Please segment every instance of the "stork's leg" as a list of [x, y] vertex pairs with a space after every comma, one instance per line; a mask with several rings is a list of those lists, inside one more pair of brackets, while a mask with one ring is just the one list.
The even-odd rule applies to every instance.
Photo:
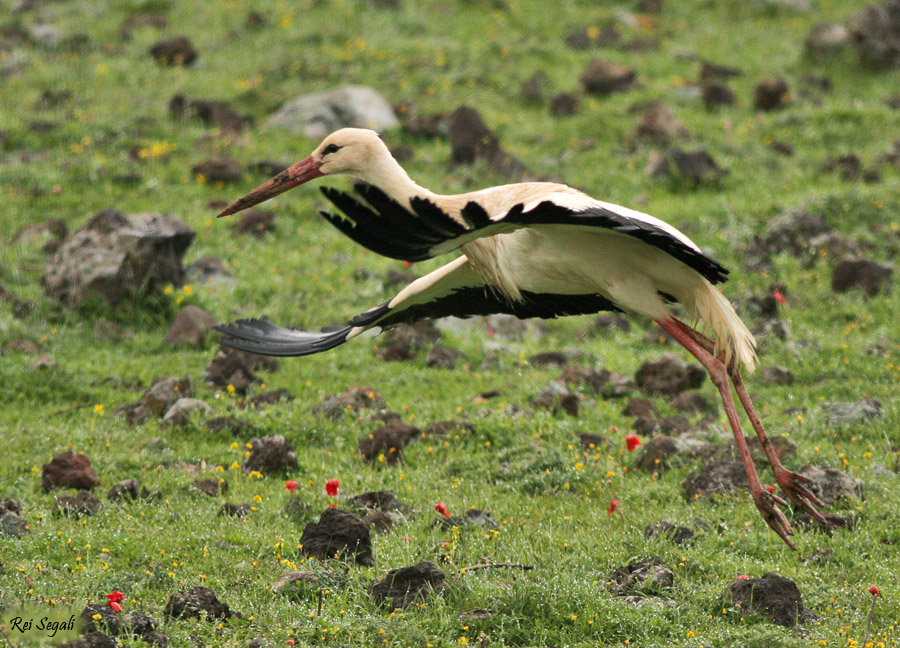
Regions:
[[[809, 481], [806, 477], [783, 467], [776, 451], [766, 434], [743, 380], [739, 370], [736, 366], [732, 366], [727, 368], [729, 376], [741, 403], [768, 459], [777, 482], [784, 492], [793, 502], [806, 511], [817, 520], [824, 523], [825, 519], [815, 507], [825, 504], [807, 488], [803, 484]], [[676, 325], [691, 337], [706, 350], [712, 354], [715, 345], [709, 338], [678, 320], [674, 320]]]
[[742, 431], [732, 396], [728, 371], [725, 366], [692, 335], [684, 331], [686, 326], [674, 318], [666, 320], [657, 320], [658, 324], [693, 355], [706, 369], [719, 392], [747, 476], [754, 501], [766, 522], [785, 542], [792, 549], [796, 548], [788, 536], [793, 535], [793, 530], [783, 513], [777, 508], [777, 504], [787, 505], [785, 501], [764, 489], [758, 475], [745, 437]]

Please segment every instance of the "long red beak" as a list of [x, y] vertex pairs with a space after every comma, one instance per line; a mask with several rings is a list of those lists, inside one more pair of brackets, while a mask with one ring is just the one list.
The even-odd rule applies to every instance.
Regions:
[[233, 214], [270, 199], [286, 191], [323, 175], [319, 169], [321, 164], [311, 156], [288, 168], [233, 203], [216, 216], [221, 217]]

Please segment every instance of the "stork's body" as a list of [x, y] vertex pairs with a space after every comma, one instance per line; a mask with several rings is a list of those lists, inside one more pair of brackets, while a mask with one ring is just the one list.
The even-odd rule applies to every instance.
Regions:
[[[346, 327], [321, 333], [282, 328], [260, 320], [245, 320], [219, 329], [230, 336], [222, 344], [268, 355], [305, 355], [333, 348], [371, 328], [383, 328], [428, 317], [478, 315], [502, 311], [524, 317], [550, 317], [621, 309], [651, 317], [702, 363], [720, 394], [746, 470], [755, 502], [769, 525], [793, 548], [790, 525], [776, 505], [787, 503], [761, 486], [732, 401], [730, 379], [767, 454], [777, 481], [790, 499], [820, 519], [812, 503], [822, 504], [802, 484], [802, 477], [783, 468], [762, 427], [739, 374], [742, 367], [752, 371], [755, 361], [753, 337], [715, 284], [724, 281], [728, 272], [677, 229], [652, 216], [597, 200], [566, 185], [551, 183], [510, 184], [459, 195], [438, 195], [413, 182], [373, 131], [344, 129], [328, 136], [309, 158], [288, 169], [232, 205], [220, 215], [233, 213], [322, 175], [349, 174], [364, 182], [355, 187], [362, 200], [329, 188], [322, 191], [347, 217], [322, 214], [350, 238], [378, 253], [404, 260], [421, 260], [457, 250], [463, 255], [409, 285], [391, 300], [353, 318]], [[698, 322], [712, 335], [711, 339], [676, 318], [669, 306], [677, 301], [693, 321]]]

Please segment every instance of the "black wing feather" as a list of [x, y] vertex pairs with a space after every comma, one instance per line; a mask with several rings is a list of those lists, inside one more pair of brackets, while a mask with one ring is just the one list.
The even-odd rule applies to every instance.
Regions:
[[352, 327], [347, 326], [321, 333], [303, 331], [298, 329], [281, 327], [265, 320], [255, 319], [245, 319], [228, 324], [215, 326], [214, 329], [225, 335], [219, 339], [220, 345], [267, 356], [301, 356], [323, 352], [344, 343]]

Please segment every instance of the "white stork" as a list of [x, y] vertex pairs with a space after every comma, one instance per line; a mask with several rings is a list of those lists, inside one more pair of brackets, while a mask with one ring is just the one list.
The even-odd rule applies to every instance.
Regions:
[[[218, 216], [233, 214], [320, 176], [349, 175], [360, 181], [354, 187], [361, 200], [335, 189], [323, 188], [324, 195], [346, 216], [322, 215], [343, 233], [372, 251], [398, 260], [416, 261], [459, 250], [463, 255], [409, 285], [390, 300], [352, 318], [347, 325], [316, 332], [280, 327], [263, 320], [242, 320], [218, 327], [223, 345], [264, 355], [298, 356], [327, 351], [372, 328], [384, 329], [400, 323], [452, 315], [459, 317], [499, 313], [546, 318], [611, 310], [639, 313], [653, 319], [704, 366], [720, 394], [749, 482], [753, 498], [767, 524], [793, 549], [791, 526], [777, 505], [787, 502], [762, 486], [732, 400], [730, 380], [770, 462], [776, 480], [789, 499], [821, 521], [815, 506], [823, 503], [803, 485], [805, 478], [784, 468], [765, 433], [741, 377], [740, 369], [754, 370], [755, 339], [715, 284], [723, 282], [729, 272], [676, 228], [649, 215], [598, 200], [563, 184], [538, 182], [504, 185], [458, 195], [438, 195], [412, 181], [374, 131], [348, 128], [331, 133], [310, 155], [227, 207]], [[677, 301], [692, 320], [700, 323], [712, 337], [707, 337], [674, 316], [669, 304]]]

